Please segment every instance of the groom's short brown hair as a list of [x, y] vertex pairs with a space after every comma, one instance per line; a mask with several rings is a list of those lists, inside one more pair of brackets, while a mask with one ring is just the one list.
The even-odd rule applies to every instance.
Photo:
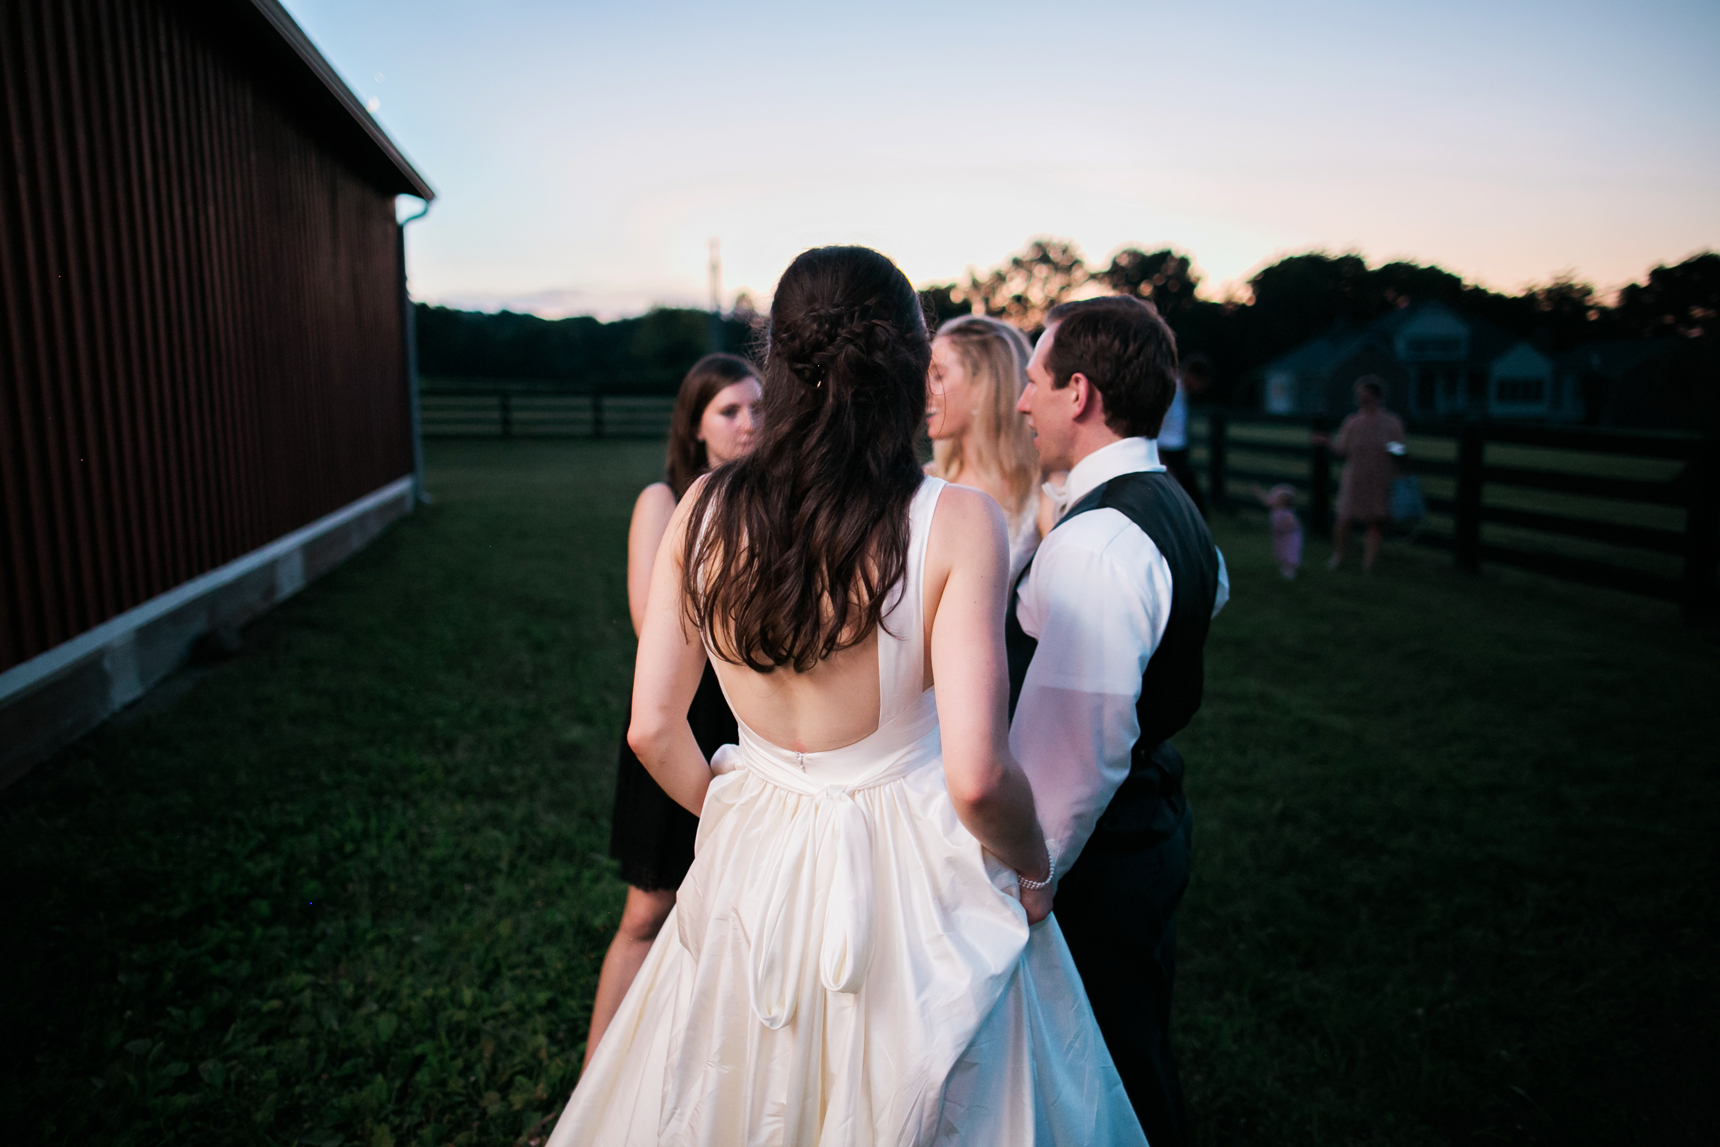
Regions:
[[1066, 387], [1073, 374], [1081, 372], [1101, 395], [1106, 424], [1113, 432], [1126, 437], [1156, 437], [1175, 394], [1177, 362], [1175, 336], [1151, 303], [1132, 296], [1119, 295], [1059, 304], [1047, 314], [1046, 324], [1058, 326], [1046, 363], [1056, 388]]

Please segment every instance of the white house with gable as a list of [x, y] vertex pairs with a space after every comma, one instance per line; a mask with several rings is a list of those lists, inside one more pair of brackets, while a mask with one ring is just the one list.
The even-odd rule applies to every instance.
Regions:
[[1433, 420], [1466, 417], [1546, 421], [1573, 421], [1583, 418], [1582, 388], [1555, 376], [1553, 360], [1532, 344], [1486, 321], [1465, 316], [1438, 302], [1403, 307], [1369, 324], [1340, 327], [1293, 350], [1268, 365], [1264, 372], [1264, 407], [1269, 414], [1338, 416], [1353, 408], [1352, 390], [1357, 379], [1372, 374], [1385, 380], [1388, 406], [1414, 417]]

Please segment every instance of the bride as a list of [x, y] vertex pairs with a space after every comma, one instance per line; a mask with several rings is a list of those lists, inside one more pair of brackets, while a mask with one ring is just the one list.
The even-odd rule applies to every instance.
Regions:
[[[1003, 625], [1007, 544], [1000, 509], [986, 494], [921, 475], [913, 444], [924, 410], [929, 342], [916, 293], [890, 259], [863, 247], [826, 247], [801, 254], [780, 279], [771, 310], [759, 439], [752, 455], [715, 469], [681, 500], [657, 557], [637, 659], [630, 743], [663, 790], [700, 817], [694, 861], [670, 915], [560, 1118], [549, 1144], [1145, 1144], [1050, 909], [1053, 877], [1028, 781], [1009, 753]], [[739, 723], [739, 742], [705, 761], [685, 718], [708, 656]]]

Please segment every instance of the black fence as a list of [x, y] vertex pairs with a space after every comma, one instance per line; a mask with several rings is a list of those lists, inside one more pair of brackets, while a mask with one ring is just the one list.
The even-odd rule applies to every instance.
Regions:
[[[1472, 423], [1410, 428], [1404, 473], [1421, 481], [1426, 518], [1400, 526], [1407, 540], [1451, 551], [1457, 567], [1472, 573], [1491, 563], [1679, 602], [1689, 618], [1707, 614], [1716, 602], [1716, 560], [1720, 545], [1720, 439], [1692, 435], [1619, 433], [1601, 430]], [[1339, 463], [1311, 437], [1330, 428], [1324, 421], [1210, 410], [1190, 420], [1191, 449], [1205, 476], [1213, 505], [1237, 504], [1246, 495], [1242, 483], [1295, 487], [1311, 533], [1326, 535], [1331, 531]]]
[[420, 386], [421, 424], [425, 437], [580, 438], [666, 438], [675, 395], [644, 392], [634, 388], [564, 387], [523, 382], [518, 384], [468, 385], [425, 379]]
[[[1601, 430], [1472, 423], [1410, 427], [1405, 473], [1421, 482], [1427, 516], [1399, 527], [1404, 539], [1451, 552], [1458, 568], [1475, 573], [1488, 562], [1677, 602], [1692, 619], [1712, 610], [1717, 599], [1716, 560], [1720, 544], [1720, 440], [1692, 435], [1619, 433]], [[645, 387], [574, 388], [554, 383], [425, 379], [421, 387], [422, 427], [427, 438], [665, 438], [674, 395], [643, 392]], [[1293, 486], [1311, 533], [1329, 536], [1341, 463], [1310, 438], [1332, 429], [1326, 421], [1208, 409], [1190, 417], [1190, 448], [1215, 506], [1247, 504], [1247, 484]]]

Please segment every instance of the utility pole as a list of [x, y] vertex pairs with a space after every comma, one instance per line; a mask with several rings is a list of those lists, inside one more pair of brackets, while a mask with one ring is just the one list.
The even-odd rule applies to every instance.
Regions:
[[721, 264], [719, 239], [713, 236], [709, 241], [709, 274], [710, 296], [709, 329], [709, 350], [714, 353], [723, 351], [725, 347], [721, 299]]

